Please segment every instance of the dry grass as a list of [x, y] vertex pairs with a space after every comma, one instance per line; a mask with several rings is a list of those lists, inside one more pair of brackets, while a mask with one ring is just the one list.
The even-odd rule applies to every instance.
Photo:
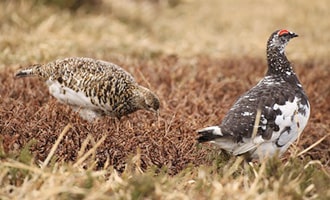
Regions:
[[[158, 122], [151, 113], [140, 111], [124, 118], [117, 124], [108, 117], [94, 123], [87, 123], [69, 108], [48, 95], [47, 87], [36, 79], [14, 79], [11, 70], [4, 71], [0, 77], [2, 87], [0, 91], [1, 99], [0, 115], [1, 121], [0, 128], [2, 135], [2, 167], [6, 172], [1, 183], [12, 190], [2, 190], [10, 197], [25, 195], [29, 199], [35, 196], [51, 195], [58, 198], [91, 198], [96, 196], [100, 199], [105, 199], [107, 195], [120, 199], [144, 195], [151, 198], [193, 198], [227, 197], [240, 198], [269, 198], [276, 195], [280, 198], [289, 197], [293, 198], [318, 197], [329, 193], [328, 187], [321, 186], [329, 181], [330, 156], [328, 147], [330, 143], [329, 130], [330, 118], [325, 111], [330, 109], [328, 104], [329, 96], [328, 71], [324, 71], [328, 65], [296, 63], [296, 70], [302, 81], [306, 85], [313, 109], [311, 118], [297, 146], [292, 147], [282, 161], [276, 159], [259, 165], [233, 164], [240, 161], [218, 153], [218, 149], [208, 145], [197, 145], [195, 130], [220, 121], [237, 96], [254, 84], [263, 75], [266, 64], [258, 59], [245, 58], [241, 60], [223, 59], [213, 59], [206, 57], [197, 57], [193, 60], [167, 56], [153, 60], [142, 61], [133, 59], [121, 64], [126, 68], [132, 67], [132, 72], [141, 84], [149, 85], [161, 98], [161, 112]], [[316, 146], [303, 154], [298, 155], [315, 142]], [[36, 190], [33, 194], [25, 193], [30, 190]], [[63, 132], [68, 123], [70, 128]], [[39, 162], [41, 167], [34, 165]]]
[[330, 6], [327, 0], [321, 0], [313, 2], [306, 0], [297, 2], [293, 0], [265, 1], [250, 0], [246, 1], [224, 1], [210, 0], [206, 1], [190, 0], [183, 0], [175, 7], [170, 7], [167, 0], [157, 4], [146, 0], [135, 1], [131, 0], [114, 1], [110, 0], [103, 0], [102, 8], [86, 12], [79, 10], [75, 13], [55, 7], [39, 6], [34, 6], [27, 1], [17, 0], [0, 4], [0, 24], [1, 29], [0, 46], [0, 53], [1, 65], [15, 65], [52, 60], [56, 58], [80, 55], [101, 58], [112, 56], [133, 55], [140, 57], [150, 57], [161, 54], [176, 54], [189, 57], [199, 54], [203, 54], [216, 57], [240, 56], [245, 55], [264, 58], [265, 52], [265, 45], [270, 33], [279, 28], [287, 28], [298, 33], [301, 37], [294, 40], [288, 48], [288, 53], [291, 59], [300, 61], [319, 60], [329, 61], [329, 56], [330, 26], [328, 22], [330, 15], [328, 11]]
[[[117, 1], [103, 0], [103, 7], [92, 9], [79, 9], [74, 12], [53, 7], [33, 4], [20, 0], [0, 2], [0, 61], [3, 69], [0, 74], [0, 142], [0, 199], [198, 199], [219, 199], [223, 198], [238, 199], [326, 199], [330, 197], [328, 186], [330, 179], [330, 150], [330, 118], [328, 114], [330, 110], [329, 51], [327, 44], [329, 40], [328, 5], [326, 0], [314, 2], [306, 1], [265, 1], [240, 1], [239, 5], [228, 1], [143, 1]], [[303, 36], [288, 45], [288, 57], [293, 60], [296, 71], [311, 100], [312, 116], [298, 144], [292, 147], [282, 160], [274, 159], [258, 164], [243, 164], [240, 159], [227, 157], [211, 145], [196, 145], [195, 130], [208, 125], [219, 123], [236, 98], [254, 84], [263, 76], [266, 66], [264, 59], [265, 43], [269, 34], [279, 27], [287, 27]], [[108, 117], [94, 123], [88, 123], [66, 106], [58, 103], [49, 95], [46, 86], [37, 79], [13, 79], [13, 68], [31, 63], [44, 62], [67, 56], [86, 56], [112, 61], [122, 66], [134, 75], [138, 82], [151, 88], [161, 98], [161, 114], [158, 122], [150, 113], [139, 111], [117, 123]], [[314, 144], [313, 149], [303, 152]]]

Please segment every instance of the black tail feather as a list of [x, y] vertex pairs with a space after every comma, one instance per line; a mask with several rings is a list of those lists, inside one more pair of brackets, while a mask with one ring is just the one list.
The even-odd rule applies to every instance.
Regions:
[[16, 77], [25, 77], [30, 76], [30, 73], [28, 73], [25, 71], [20, 71], [16, 73], [15, 76]]
[[24, 69], [19, 70], [15, 75], [15, 77], [25, 77], [34, 76], [35, 74], [35, 70], [33, 69], [37, 66], [41, 66], [39, 65], [32, 65], [30, 68]]
[[204, 131], [197, 132], [200, 134], [198, 138], [197, 139], [199, 143], [202, 143], [212, 141], [221, 137], [223, 136], [218, 135], [214, 135], [212, 130], [206, 130]]

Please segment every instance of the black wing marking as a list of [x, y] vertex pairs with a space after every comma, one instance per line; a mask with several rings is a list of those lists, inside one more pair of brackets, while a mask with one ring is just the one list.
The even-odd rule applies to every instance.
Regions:
[[273, 84], [269, 84], [270, 80], [267, 80], [268, 84], [264, 84], [262, 81], [257, 85], [246, 93], [240, 97], [231, 109], [227, 114], [221, 124], [222, 131], [224, 135], [229, 134], [234, 135], [234, 139], [238, 142], [241, 142], [243, 138], [251, 138], [255, 122], [257, 111], [259, 107], [261, 110], [261, 115], [257, 132], [257, 135], [261, 135], [263, 139], [270, 139], [274, 130], [275, 132], [279, 131], [279, 126], [275, 122], [276, 117], [282, 114], [279, 109], [274, 109], [274, 104], [283, 105], [288, 101], [292, 102], [296, 95], [297, 91], [293, 89], [291, 84], [287, 83], [282, 80], [278, 80], [274, 79]]

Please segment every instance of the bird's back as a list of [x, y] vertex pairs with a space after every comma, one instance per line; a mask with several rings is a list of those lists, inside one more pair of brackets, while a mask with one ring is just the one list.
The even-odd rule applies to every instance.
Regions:
[[44, 65], [34, 65], [30, 68], [18, 72], [15, 76], [37, 76], [42, 79], [45, 80], [49, 88], [50, 93], [55, 97], [62, 102], [73, 106], [80, 107], [102, 112], [116, 117], [115, 108], [126, 102], [133, 94], [136, 87], [136, 83], [133, 77], [127, 72], [115, 64], [99, 60], [95, 60], [90, 58], [74, 58], [59, 59]]

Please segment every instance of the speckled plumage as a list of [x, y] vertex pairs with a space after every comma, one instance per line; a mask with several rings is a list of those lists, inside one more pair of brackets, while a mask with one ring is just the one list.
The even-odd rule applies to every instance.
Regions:
[[70, 105], [73, 109], [77, 110], [84, 119], [91, 121], [95, 118], [104, 115], [108, 115], [119, 118], [141, 109], [157, 112], [159, 108], [159, 100], [157, 96], [147, 88], [137, 84], [133, 77], [123, 69], [115, 64], [104, 61], [87, 58], [77, 58], [73, 57], [54, 61], [44, 65], [39, 64], [31, 66], [30, 68], [19, 71], [16, 75], [18, 77], [33, 76], [37, 76], [45, 81], [49, 88], [50, 93], [61, 102]]
[[[247, 159], [258, 159], [277, 154], [282, 155], [288, 148], [299, 136], [307, 124], [310, 112], [310, 105], [307, 97], [285, 54], [284, 49], [290, 39], [299, 36], [294, 33], [284, 30], [277, 30], [270, 37], [267, 44], [267, 51], [268, 71], [265, 77], [256, 85], [239, 98], [233, 106], [228, 112], [219, 126], [212, 126], [199, 130], [199, 142], [211, 142], [217, 144], [223, 149], [235, 155], [245, 155]], [[256, 128], [255, 134], [253, 134], [254, 128]], [[259, 117], [256, 116], [259, 112]]]

